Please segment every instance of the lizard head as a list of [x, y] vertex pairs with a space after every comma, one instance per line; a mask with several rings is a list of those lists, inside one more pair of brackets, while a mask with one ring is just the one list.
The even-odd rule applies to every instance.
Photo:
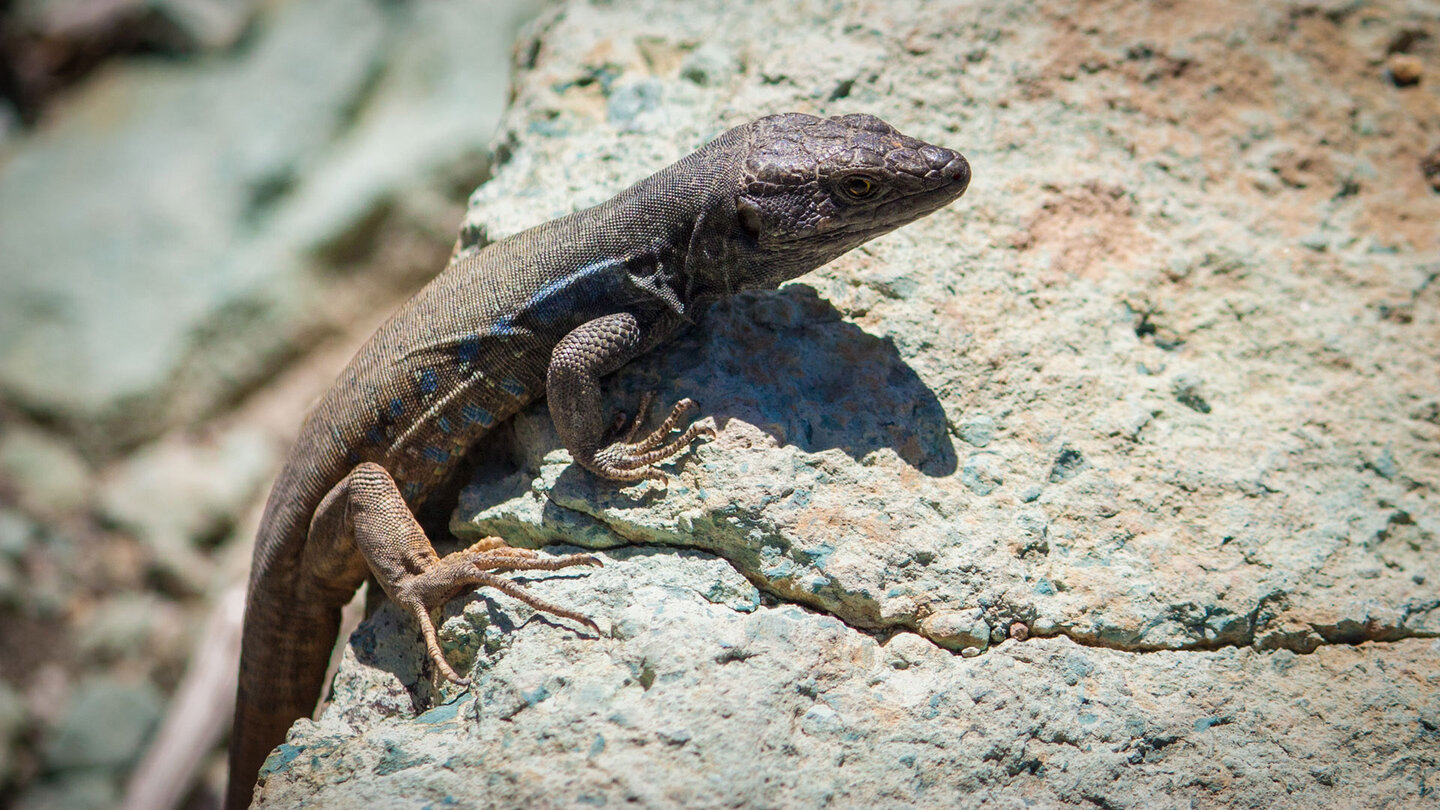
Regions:
[[773, 286], [817, 267], [867, 241], [942, 208], [964, 194], [971, 176], [969, 164], [960, 153], [905, 136], [876, 116], [857, 114], [826, 118], [794, 113], [764, 117], [750, 124], [748, 144], [742, 156], [735, 199], [736, 226], [754, 250], [751, 265], [760, 274], [744, 286]]

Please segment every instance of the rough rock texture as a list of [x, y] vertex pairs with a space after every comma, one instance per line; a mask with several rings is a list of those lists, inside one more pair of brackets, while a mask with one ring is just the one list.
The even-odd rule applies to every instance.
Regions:
[[1383, 798], [1408, 801], [1435, 778], [1435, 641], [1414, 639], [1387, 645], [1328, 645], [1310, 655], [1239, 648], [1146, 654], [1084, 647], [1064, 638], [1006, 642], [977, 658], [955, 656], [912, 633], [898, 633], [883, 644], [837, 620], [789, 605], [756, 607], [753, 588], [724, 562], [706, 555], [640, 547], [605, 556], [607, 567], [590, 577], [554, 578], [536, 590], [601, 618], [607, 637], [593, 640], [543, 618], [473, 601], [447, 625], [458, 645], [451, 656], [476, 659], [478, 686], [433, 695], [413, 649], [413, 625], [389, 604], [353, 638], [335, 688], [340, 698], [318, 724], [303, 720], [269, 762], [261, 808], [438, 807], [930, 807], [1075, 805], [1109, 807], [1226, 806], [1250, 807], [1381, 806]]
[[435, 695], [414, 628], [387, 610], [357, 635], [326, 718], [299, 726], [269, 767], [263, 806], [349, 807], [359, 800], [404, 806], [742, 806], [1060, 804], [1109, 807], [1410, 806], [1435, 801], [1440, 757], [1440, 363], [1440, 196], [1427, 183], [1427, 158], [1440, 140], [1438, 83], [1395, 84], [1384, 64], [1395, 53], [1440, 60], [1440, 3], [1147, 4], [751, 3], [573, 2], [552, 15], [529, 50], [508, 125], [508, 161], [473, 198], [464, 239], [490, 239], [605, 198], [738, 121], [773, 111], [865, 112], [968, 154], [976, 177], [966, 199], [772, 295], [747, 295], [713, 309], [680, 344], [630, 367], [611, 383], [612, 407], [627, 408], [646, 390], [698, 399], [721, 435], [673, 467], [671, 486], [614, 488], [570, 466], [541, 405], [520, 417], [460, 501], [456, 533], [616, 549], [610, 570], [546, 580], [541, 595], [588, 612], [608, 631], [598, 640], [486, 594], [452, 603], [451, 655], [477, 668], [474, 690]]

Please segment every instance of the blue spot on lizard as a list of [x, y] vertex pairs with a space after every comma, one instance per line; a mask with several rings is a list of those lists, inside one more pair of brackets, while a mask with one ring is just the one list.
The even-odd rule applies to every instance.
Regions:
[[466, 366], [478, 360], [480, 351], [480, 337], [477, 335], [466, 338], [457, 345], [455, 350], [457, 359], [462, 366]]
[[473, 424], [477, 423], [488, 428], [494, 421], [493, 416], [487, 411], [479, 407], [472, 404], [467, 404], [462, 408], [461, 415], [468, 422]]

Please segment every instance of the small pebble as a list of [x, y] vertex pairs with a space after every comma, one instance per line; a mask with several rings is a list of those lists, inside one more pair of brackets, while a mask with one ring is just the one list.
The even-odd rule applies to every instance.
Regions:
[[1010, 638], [1016, 641], [1025, 641], [1029, 635], [1029, 629], [1024, 623], [1016, 622], [1009, 627], [1009, 634]]
[[1403, 87], [1416, 84], [1421, 80], [1423, 73], [1423, 65], [1418, 57], [1408, 54], [1397, 53], [1391, 56], [1386, 63], [1386, 69], [1391, 79], [1396, 86]]
[[960, 438], [970, 444], [977, 447], [984, 447], [989, 444], [995, 434], [996, 424], [992, 417], [985, 415], [979, 415], [966, 420], [961, 425], [959, 431]]
[[980, 496], [986, 496], [1002, 484], [1004, 479], [1002, 470], [996, 455], [992, 453], [977, 453], [970, 456], [962, 467], [961, 480], [971, 491]]

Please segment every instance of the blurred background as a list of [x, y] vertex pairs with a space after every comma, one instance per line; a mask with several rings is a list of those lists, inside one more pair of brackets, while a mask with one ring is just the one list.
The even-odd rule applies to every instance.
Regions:
[[14, 0], [0, 3], [0, 808], [116, 808], [180, 689], [193, 653], [199, 663], [166, 729], [191, 743], [146, 764], [149, 787], [132, 788], [129, 807], [217, 807], [229, 706], [214, 703], [233, 686], [231, 650], [255, 523], [268, 485], [309, 404], [390, 310], [445, 264], [469, 193], [487, 177], [517, 31], [541, 9], [539, 0], [452, 0], [444, 3], [329, 0]]

